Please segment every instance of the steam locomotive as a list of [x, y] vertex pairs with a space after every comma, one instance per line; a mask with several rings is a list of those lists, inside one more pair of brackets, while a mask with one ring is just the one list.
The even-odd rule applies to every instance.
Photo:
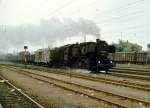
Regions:
[[87, 42], [72, 44], [67, 45], [56, 48], [50, 49], [49, 48], [45, 49], [40, 49], [36, 51], [32, 54], [28, 52], [28, 53], [23, 52], [19, 53], [18, 58], [18, 59], [20, 62], [24, 62], [24, 58], [26, 57], [27, 61], [27, 63], [32, 63], [40, 65], [46, 65], [52, 67], [62, 67], [81, 68], [96, 72], [103, 71], [109, 72], [108, 71], [113, 65], [113, 64], [108, 58], [108, 54], [111, 53], [115, 53], [115, 47], [107, 44], [107, 42], [102, 40], [97, 39], [96, 42]]
[[84, 68], [89, 70], [98, 72], [103, 70], [107, 72], [112, 66], [113, 65], [109, 59], [108, 60], [108, 55], [109, 53], [113, 53], [115, 52], [115, 48], [114, 46], [110, 46], [104, 41], [97, 39], [96, 42], [86, 42], [78, 44], [74, 44], [63, 46], [62, 47], [51, 50], [51, 62], [50, 62], [52, 66], [68, 66], [74, 68]]

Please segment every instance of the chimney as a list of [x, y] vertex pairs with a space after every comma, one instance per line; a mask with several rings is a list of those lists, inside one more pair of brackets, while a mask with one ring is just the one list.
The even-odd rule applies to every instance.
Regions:
[[97, 44], [100, 40], [101, 39], [96, 39]]

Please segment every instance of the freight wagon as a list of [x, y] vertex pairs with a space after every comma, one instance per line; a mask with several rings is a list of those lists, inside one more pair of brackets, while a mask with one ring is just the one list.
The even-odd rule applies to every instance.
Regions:
[[46, 48], [42, 49], [37, 49], [39, 50], [35, 51], [35, 55], [32, 56], [36, 56], [33, 58], [36, 60], [33, 60], [35, 63], [41, 65], [39, 64], [44, 65], [45, 65], [49, 64], [50, 60], [50, 49], [49, 48]]
[[118, 63], [126, 63], [141, 64], [146, 64], [150, 63], [150, 52], [146, 52], [142, 51], [144, 52], [122, 52], [110, 53], [109, 56], [110, 60], [115, 62]]

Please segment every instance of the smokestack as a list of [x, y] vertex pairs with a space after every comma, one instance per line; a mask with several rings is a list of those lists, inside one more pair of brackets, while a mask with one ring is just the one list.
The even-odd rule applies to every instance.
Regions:
[[100, 33], [96, 33], [95, 36], [96, 34], [97, 39], [100, 39], [101, 35]]
[[97, 44], [100, 40], [101, 39], [96, 39]]

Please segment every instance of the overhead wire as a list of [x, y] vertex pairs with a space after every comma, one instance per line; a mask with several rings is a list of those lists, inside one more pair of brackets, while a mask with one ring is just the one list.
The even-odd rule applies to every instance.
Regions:
[[[108, 23], [108, 21], [115, 20], [120, 20], [122, 18], [130, 17], [135, 16], [139, 14], [146, 14], [143, 12], [147, 12], [145, 11], [149, 12], [150, 11], [146, 11], [150, 9], [150, 7], [145, 7], [148, 9], [143, 9], [141, 10], [142, 7], [140, 7], [140, 11], [138, 8], [138, 11], [134, 11], [126, 14], [125, 15], [117, 16], [109, 18], [104, 19], [99, 23]], [[122, 13], [124, 13], [123, 11]], [[131, 10], [130, 9], [130, 11], [131, 11]], [[131, 20], [130, 19], [130, 21], [131, 21]], [[97, 21], [97, 23], [98, 23], [98, 22]]]
[[73, 0], [69, 0], [69, 1], [65, 3], [61, 6], [52, 11], [48, 16], [47, 14], [47, 17], [52, 16], [54, 16], [52, 15], [57, 13], [55, 12], [58, 12], [64, 8], [65, 8], [70, 5], [74, 3], [75, 2], [77, 1], [75, 0], [71, 1]]
[[[61, 6], [56, 9], [50, 13], [50, 16], [54, 16], [52, 15], [55, 14], [55, 13], [60, 11], [60, 9], [65, 8], [66, 8], [66, 6], [70, 5], [75, 2], [74, 0], [74, 2], [70, 1]], [[125, 9], [126, 7], [124, 6], [129, 6], [134, 5], [142, 1], [148, 1], [146, 0], [138, 0], [127, 4], [114, 9], [113, 10], [113, 11], [117, 9], [118, 10], [124, 7]], [[125, 15], [126, 16], [138, 14], [139, 12], [143, 12], [141, 11], [135, 11], [137, 12], [130, 13]], [[111, 21], [112, 20], [119, 19], [120, 17], [124, 17], [124, 16], [123, 14], [122, 16], [110, 18]], [[103, 20], [103, 23], [109, 22], [108, 21], [110, 19], [108, 19]], [[92, 3], [87, 4], [89, 5]], [[98, 23], [98, 22], [97, 21], [97, 23]], [[99, 24], [100, 24], [100, 23], [99, 22]]]
[[[101, 14], [105, 13], [108, 14], [110, 12], [117, 12], [122, 10], [123, 9], [132, 9], [130, 8], [138, 7], [137, 3], [138, 4], [142, 2], [143, 4], [146, 3], [147, 0], [139, 0], [129, 3], [127, 3], [127, 4], [114, 9], [110, 11], [106, 11], [99, 13]], [[116, 20], [117, 18], [117, 20], [121, 18], [121, 17], [125, 18], [123, 17], [128, 17], [135, 16], [139, 14], [143, 14], [143, 11], [140, 10], [138, 11], [124, 15], [116, 17], [110, 18], [110, 20], [115, 19]], [[50, 16], [53, 16], [51, 15], [55, 14], [64, 8], [68, 7], [67, 6], [72, 4], [74, 2], [70, 1], [66, 3], [60, 7], [56, 9], [52, 12], [51, 12]], [[131, 29], [129, 30], [137, 28], [149, 27], [150, 25], [149, 24], [145, 24], [147, 25], [139, 26], [135, 27], [137, 26], [130, 27], [126, 29], [130, 29], [129, 28]], [[107, 20], [102, 21], [104, 22], [108, 22], [108, 18]], [[102, 24], [97, 22], [96, 22], [96, 24]], [[126, 21], [130, 21], [132, 20], [128, 20]], [[132, 7], [133, 6], [135, 7]]]
[[[138, 0], [134, 2], [131, 2], [125, 5], [123, 5], [117, 8], [119, 8], [111, 9], [112, 10], [102, 11], [102, 12], [99, 12], [100, 15], [104, 15], [104, 14], [110, 14], [111, 12], [115, 12], [116, 13], [117, 12], [118, 15], [118, 11], [121, 11], [121, 9], [128, 9], [128, 8], [133, 8], [133, 7], [135, 5], [135, 6], [138, 6], [136, 4], [139, 4], [140, 3], [140, 4], [144, 4], [145, 2], [142, 1], [147, 1], [147, 0]], [[76, 14], [72, 12], [72, 14]], [[90, 17], [90, 18], [94, 18], [94, 17]], [[76, 12], [78, 14], [79, 12]], [[142, 3], [141, 2], [142, 2]], [[81, 11], [80, 12], [81, 12]]]
[[[93, 1], [89, 3], [86, 5], [82, 6], [82, 7], [86, 6], [86, 7], [90, 5], [95, 3], [97, 0], [96, 0], [94, 1]], [[75, 10], [77, 11], [72, 12], [70, 10], [71, 14], [75, 15], [73, 14], [75, 13], [80, 13], [80, 11], [78, 11], [80, 9]], [[57, 10], [55, 14], [60, 14], [60, 13], [59, 9], [58, 12]], [[69, 5], [65, 7], [63, 7], [63, 9], [68, 7]], [[55, 17], [57, 16], [52, 15]], [[62, 13], [63, 13], [63, 12], [62, 11]]]
[[[127, 22], [131, 22], [132, 21], [128, 19], [129, 18], [133, 18], [134, 22], [136, 18], [137, 20], [137, 18], [132, 17], [134, 16], [141, 15], [140, 18], [142, 15], [140, 14], [146, 14], [142, 11], [144, 10], [140, 11], [142, 10], [138, 11], [137, 11], [133, 13], [131, 13], [117, 17], [114, 17], [114, 20], [118, 20], [117, 21], [121, 19], [121, 20], [125, 18], [126, 19], [127, 17], [128, 21], [127, 19]], [[142, 29], [144, 32], [146, 28], [147, 30], [150, 26], [150, 24], [143, 24], [145, 25], [141, 25], [129, 27], [126, 28], [126, 32], [127, 30], [128, 32], [132, 30], [136, 30], [136, 32], [140, 32]], [[100, 23], [96, 22], [96, 24], [109, 23], [108, 24], [110, 27], [110, 22], [108, 23], [108, 19]], [[120, 25], [119, 28], [121, 28], [123, 27]], [[117, 32], [120, 31], [120, 29], [118, 31], [118, 27], [117, 29]], [[125, 29], [122, 30], [122, 28], [121, 30], [121, 31], [125, 31]], [[148, 7], [148, 11], [150, 8], [150, 7]], [[137, 30], [137, 29], [141, 29], [141, 30]], [[149, 14], [147, 13], [146, 13], [147, 15]], [[112, 19], [113, 18], [109, 19], [112, 20]], [[128, 24], [131, 25], [131, 24], [132, 23]], [[132, 32], [128, 33], [129, 34]], [[110, 34], [109, 32], [108, 34]]]
[[[135, 12], [129, 13], [125, 15], [120, 16], [111, 18], [111, 20], [114, 19], [112, 20], [117, 20], [122, 17], [124, 18], [127, 17], [135, 16], [139, 14], [144, 14], [143, 11], [139, 10], [141, 11], [137, 11]], [[124, 6], [129, 6], [134, 5], [142, 1], [146, 1], [144, 0], [137, 0], [137, 1], [129, 3], [126, 5], [122, 6], [118, 8], [115, 9], [120, 9], [124, 7]], [[103, 23], [107, 23], [106, 22], [108, 23], [108, 19], [106, 20], [104, 20]], [[95, 24], [103, 24], [101, 23], [95, 22], [97, 23]], [[130, 19], [129, 21], [131, 21]], [[89, 5], [90, 5], [90, 4], [89, 3]], [[126, 8], [127, 7], [125, 7], [125, 8]], [[59, 9], [58, 8], [58, 10], [59, 10]]]

